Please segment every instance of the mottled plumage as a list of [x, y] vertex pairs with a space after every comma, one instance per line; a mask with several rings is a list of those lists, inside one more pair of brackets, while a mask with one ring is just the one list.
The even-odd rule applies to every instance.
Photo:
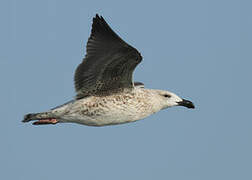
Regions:
[[38, 120], [33, 123], [34, 125], [49, 124], [55, 124], [59, 122], [69, 122], [82, 124], [92, 126], [100, 126], [120, 124], [139, 120], [168, 107], [175, 106], [184, 106], [190, 108], [194, 108], [193, 103], [183, 99], [171, 92], [162, 90], [144, 89], [144, 83], [132, 81], [133, 72], [136, 66], [141, 62], [142, 58], [139, 52], [134, 48], [122, 40], [109, 26], [101, 16], [96, 15], [93, 19], [92, 30], [87, 44], [86, 55], [82, 62], [77, 68], [74, 76], [76, 93], [77, 93], [75, 100], [70, 101], [46, 112], [29, 114], [25, 115], [23, 122], [28, 122], [32, 120]]

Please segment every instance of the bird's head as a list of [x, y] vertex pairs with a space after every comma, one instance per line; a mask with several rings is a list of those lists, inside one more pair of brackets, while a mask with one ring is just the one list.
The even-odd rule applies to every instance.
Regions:
[[194, 104], [191, 101], [181, 98], [175, 94], [171, 92], [168, 91], [158, 90], [156, 91], [162, 100], [161, 99], [162, 103], [163, 109], [174, 106], [183, 106], [189, 108], [195, 108]]

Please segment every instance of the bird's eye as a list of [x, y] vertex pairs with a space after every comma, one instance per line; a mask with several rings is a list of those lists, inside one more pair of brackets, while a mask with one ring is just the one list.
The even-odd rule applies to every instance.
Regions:
[[171, 96], [172, 95], [166, 94], [165, 93], [164, 97], [170, 98]]

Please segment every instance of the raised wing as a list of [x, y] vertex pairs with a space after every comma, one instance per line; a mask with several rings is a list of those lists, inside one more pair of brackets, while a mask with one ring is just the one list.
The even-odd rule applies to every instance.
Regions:
[[130, 89], [133, 88], [133, 84], [132, 80], [133, 72], [136, 66], [141, 62], [142, 58], [140, 54], [136, 49], [129, 45], [120, 38], [109, 26], [105, 21], [102, 16], [96, 15], [93, 20], [91, 35], [88, 40], [86, 50], [86, 55], [81, 64], [77, 67], [74, 78], [75, 82], [75, 87], [77, 94], [77, 99], [92, 95], [105, 95], [109, 94], [126, 89]]

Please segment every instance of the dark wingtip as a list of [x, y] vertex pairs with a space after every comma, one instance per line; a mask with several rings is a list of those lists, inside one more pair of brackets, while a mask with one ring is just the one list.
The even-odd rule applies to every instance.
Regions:
[[98, 14], [96, 14], [94, 18], [93, 16], [92, 32], [94, 33], [94, 31], [98, 30], [96, 29], [101, 29], [104, 25], [105, 19], [104, 21], [103, 17]]
[[93, 20], [104, 20], [102, 16], [97, 13], [96, 12], [95, 18], [94, 16]]

